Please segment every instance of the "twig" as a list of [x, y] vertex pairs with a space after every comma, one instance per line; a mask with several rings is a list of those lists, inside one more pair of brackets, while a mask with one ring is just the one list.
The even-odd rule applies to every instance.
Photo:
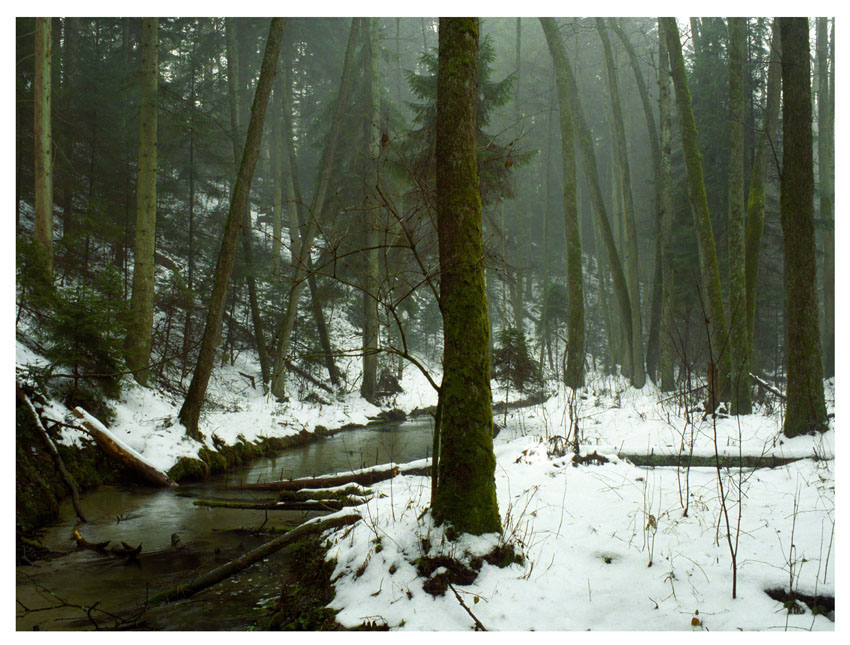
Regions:
[[488, 631], [483, 625], [477, 617], [476, 617], [463, 600], [454, 586], [450, 583], [447, 584], [452, 590], [459, 603], [462, 607], [474, 621], [475, 631]]

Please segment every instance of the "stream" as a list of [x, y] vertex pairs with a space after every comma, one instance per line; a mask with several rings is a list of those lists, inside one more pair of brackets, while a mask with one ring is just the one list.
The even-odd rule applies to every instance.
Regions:
[[[146, 598], [229, 561], [273, 537], [232, 530], [257, 528], [266, 520], [266, 511], [199, 507], [192, 504], [195, 499], [219, 498], [270, 501], [274, 493], [233, 489], [241, 484], [322, 475], [392, 462], [401, 463], [430, 456], [432, 425], [430, 418], [416, 418], [400, 424], [353, 429], [255, 461], [239, 469], [171, 489], [154, 489], [132, 486], [103, 486], [82, 495], [80, 503], [89, 521], [80, 525], [68, 498], [62, 502], [57, 520], [45, 530], [40, 542], [53, 551], [66, 553], [54, 559], [16, 568], [16, 626], [18, 630], [88, 630], [97, 627], [112, 627], [116, 621], [104, 612], [124, 615]], [[247, 630], [277, 602], [283, 584], [295, 564], [284, 549], [185, 601], [160, 604], [147, 610], [137, 623], [141, 629], [196, 630]], [[72, 534], [76, 528], [88, 542], [143, 544], [142, 552], [136, 563], [86, 550], [76, 550]], [[294, 526], [320, 513], [293, 511], [268, 512], [267, 526]], [[95, 606], [90, 618], [84, 608]]]

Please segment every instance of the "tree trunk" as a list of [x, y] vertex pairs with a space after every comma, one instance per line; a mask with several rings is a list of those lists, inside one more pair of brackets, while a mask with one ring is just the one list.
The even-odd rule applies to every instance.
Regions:
[[[247, 62], [239, 52], [239, 47], [245, 43], [237, 43], [235, 18], [226, 18], [225, 23], [227, 47], [226, 51], [228, 74], [228, 94], [230, 101], [231, 134], [234, 159], [234, 167], [238, 169], [241, 132], [241, 123], [247, 111], [246, 99], [247, 95], [246, 85], [248, 85], [244, 72]], [[252, 221], [250, 213], [250, 202], [246, 200], [241, 231], [242, 250], [245, 268], [245, 276], [249, 293], [249, 301], [255, 345], [261, 369], [262, 381], [265, 389], [271, 377], [269, 358], [259, 307], [254, 269], [252, 230]]]
[[138, 170], [136, 208], [136, 228], [134, 246], [134, 268], [128, 328], [125, 346], [126, 361], [138, 383], [146, 386], [151, 374], [146, 367], [150, 361], [154, 306], [156, 203], [158, 54], [158, 18], [144, 18], [142, 22], [141, 55], [141, 95]]
[[620, 172], [625, 220], [626, 244], [626, 261], [628, 268], [629, 292], [632, 324], [631, 329], [632, 337], [630, 342], [632, 354], [631, 384], [638, 389], [644, 386], [646, 379], [645, 361], [643, 356], [642, 319], [640, 301], [639, 260], [634, 208], [631, 184], [631, 174], [619, 88], [612, 50], [603, 19], [597, 18], [597, 26], [605, 55], [607, 74], [607, 80], [615, 131], [616, 150]]
[[[272, 243], [272, 270], [271, 279], [273, 283], [279, 283], [282, 277], [281, 266], [283, 190], [283, 164], [281, 158], [283, 154], [282, 126], [283, 112], [283, 85], [279, 74], [276, 79], [274, 90], [274, 116], [272, 124], [272, 134], [273, 138], [271, 151], [272, 159], [273, 185], [273, 207], [272, 216], [273, 220]], [[287, 209], [295, 209], [295, 204], [289, 203]]]
[[[563, 196], [567, 265], [567, 279], [569, 304], [567, 362], [565, 380], [567, 387], [576, 388], [584, 385], [585, 332], [584, 309], [584, 299], [582, 279], [582, 257], [579, 222], [576, 201], [576, 170], [573, 125], [574, 121], [568, 96], [570, 89], [565, 69], [568, 64], [565, 57], [563, 45], [552, 29], [544, 28], [550, 53], [555, 67], [558, 97], [563, 171]], [[544, 239], [544, 245], [549, 241]]]
[[364, 323], [362, 340], [363, 344], [361, 396], [372, 403], [376, 403], [377, 379], [377, 365], [379, 338], [378, 298], [379, 281], [378, 250], [379, 242], [378, 229], [380, 221], [378, 215], [378, 205], [368, 191], [373, 190], [379, 179], [378, 167], [380, 162], [381, 144], [380, 101], [380, 58], [378, 34], [378, 18], [369, 18], [365, 24], [364, 42], [368, 44], [367, 66], [366, 73], [369, 85], [369, 130], [371, 135], [367, 152], [368, 167], [366, 181], [367, 194], [364, 201], [366, 207], [363, 213], [365, 226], [362, 289]]
[[627, 53], [637, 85], [644, 111], [653, 164], [654, 188], [654, 204], [656, 228], [655, 265], [651, 294], [650, 317], [650, 324], [647, 342], [646, 361], [647, 373], [654, 382], [657, 378], [657, 367], [659, 351], [659, 342], [663, 304], [662, 232], [663, 206], [660, 143], [647, 87], [635, 50], [622, 28], [615, 18], [610, 18], [609, 24], [620, 39]]
[[[285, 176], [288, 208], [293, 276], [297, 274], [298, 260], [301, 256], [300, 230], [302, 230], [308, 217], [304, 211], [304, 203], [301, 196], [297, 162], [293, 145], [291, 98], [291, 66], [287, 64], [284, 76], [284, 115], [283, 120], [286, 158], [288, 159], [288, 169]], [[307, 280], [311, 305], [311, 309], [316, 326], [322, 352], [331, 383], [335, 386], [340, 383], [340, 378], [333, 355], [330, 339], [318, 294], [317, 283], [313, 268], [311, 257], [308, 253], [305, 257], [307, 266]]]
[[778, 122], [780, 102], [781, 65], [780, 52], [781, 47], [777, 22], [774, 18], [772, 29], [771, 50], [767, 77], [766, 102], [762, 129], [759, 133], [757, 150], [752, 170], [747, 206], [748, 213], [746, 239], [746, 283], [748, 342], [751, 358], [753, 353], [760, 243], [764, 226], [765, 192], [768, 162], [774, 155], [775, 150], [774, 145]]
[[824, 259], [822, 272], [824, 311], [823, 324], [824, 376], [828, 378], [835, 375], [834, 359], [835, 349], [834, 331], [835, 313], [834, 273], [835, 269], [834, 204], [834, 152], [833, 148], [834, 92], [834, 83], [830, 82], [834, 74], [834, 64], [830, 69], [830, 59], [827, 30], [828, 18], [817, 18], [817, 49], [818, 83], [817, 99], [818, 111], [818, 168], [820, 211], [820, 218], [824, 225], [823, 244]]
[[481, 203], [475, 141], [478, 67], [478, 18], [441, 18], [439, 28], [439, 57], [437, 81], [436, 162], [437, 217], [441, 279], [440, 297], [444, 326], [444, 341], [439, 476], [433, 511], [435, 521], [448, 524], [450, 539], [467, 532], [475, 535], [501, 531], [494, 476], [495, 469], [488, 347], [489, 330], [483, 266]]
[[783, 109], [782, 113], [783, 159], [780, 194], [780, 208], [785, 250], [784, 254], [785, 268], [787, 343], [786, 357], [787, 399], [784, 433], [789, 437], [828, 429], [824, 398], [822, 365], [820, 347], [814, 231], [814, 190], [808, 18], [779, 18], [782, 58]]
[[672, 125], [670, 99], [670, 84], [669, 59], [665, 40], [659, 18], [658, 37], [659, 53], [658, 70], [659, 100], [660, 144], [661, 166], [660, 172], [661, 192], [661, 230], [662, 308], [660, 348], [661, 388], [662, 392], [670, 392], [675, 389], [674, 368], [675, 349], [673, 343], [673, 287], [674, 281], [672, 257], [674, 211], [672, 197], [671, 153]]
[[51, 111], [52, 95], [51, 85], [52, 67], [52, 55], [51, 40], [52, 26], [50, 18], [35, 18], [35, 73], [33, 94], [34, 112], [35, 186], [35, 218], [34, 239], [40, 249], [39, 270], [43, 275], [45, 288], [52, 284], [53, 266], [53, 185]]
[[700, 288], [705, 298], [703, 308], [707, 319], [710, 361], [718, 371], [718, 392], [712, 392], [710, 397], [712, 406], [727, 398], [729, 391], [729, 381], [730, 365], [727, 328], [716, 251], [702, 169], [701, 157], [698, 145], [696, 124], [694, 120], [678, 29], [674, 18], [660, 18], [665, 35], [679, 115], [683, 152], [685, 160], [689, 199], [694, 219], [701, 265]]
[[297, 310], [297, 305], [308, 268], [308, 260], [322, 214], [335, 152], [351, 82], [355, 44], [357, 40], [361, 19], [353, 18], [351, 24], [334, 118], [325, 149], [320, 174], [309, 211], [304, 234], [301, 239], [300, 252], [295, 264], [295, 276], [291, 287], [286, 311], [278, 338], [275, 354], [276, 359], [271, 391], [281, 401], [285, 396], [285, 361]]
[[[577, 84], [568, 59], [564, 50], [565, 67], [564, 71], [570, 90], [568, 96], [574, 123], [574, 130], [578, 137], [578, 146], [582, 161], [593, 207], [600, 225], [600, 231], [606, 249], [617, 301], [620, 318], [630, 344], [632, 337], [632, 316], [629, 292], [622, 266], [606, 211], [599, 183], [596, 160], [591, 133], [584, 116]], [[561, 43], [554, 20], [550, 18], [540, 18], [544, 33], [548, 32], [547, 38]], [[627, 351], [632, 355], [632, 350], [630, 346]]]
[[237, 241], [248, 201], [251, 184], [259, 152], [265, 115], [272, 86], [283, 33], [286, 22], [286, 18], [272, 18], [259, 78], [251, 112], [251, 116], [239, 171], [231, 200], [230, 208], [223, 232], [221, 247], [215, 270], [212, 295], [197, 364], [186, 398], [179, 414], [180, 420], [186, 428], [190, 437], [202, 438], [198, 426], [199, 416], [209, 380], [220, 335], [224, 304], [235, 258]]
[[744, 174], [744, 124], [746, 105], [746, 44], [747, 18], [729, 18], [728, 23], [729, 75], [729, 147], [728, 196], [729, 216], [728, 229], [729, 259], [729, 323], [731, 379], [731, 414], [736, 415], [752, 414], [750, 394], [750, 349], [748, 345], [746, 302], [745, 241], [746, 216]]

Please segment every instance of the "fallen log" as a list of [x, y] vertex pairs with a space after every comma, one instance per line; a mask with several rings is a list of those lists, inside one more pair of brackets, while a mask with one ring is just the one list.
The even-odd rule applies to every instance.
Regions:
[[78, 518], [83, 522], [87, 521], [82, 511], [77, 487], [73, 479], [67, 471], [55, 445], [41, 422], [38, 414], [28, 397], [16, 382], [16, 394], [21, 401], [29, 410], [37, 430], [45, 444], [62, 478], [70, 492], [73, 507]]
[[338, 511], [346, 507], [359, 505], [364, 503], [365, 499], [346, 498], [339, 500], [325, 500], [264, 503], [256, 503], [236, 501], [206, 500], [195, 500], [192, 505], [212, 508], [220, 508], [273, 511]]
[[750, 376], [756, 383], [758, 385], [764, 389], [778, 397], [780, 400], [785, 401], [786, 397], [783, 393], [773, 387], [763, 379], [752, 373], [750, 373]]
[[80, 419], [82, 425], [81, 429], [91, 436], [108, 457], [139, 474], [149, 483], [159, 486], [177, 487], [177, 484], [164, 473], [145, 460], [142, 456], [130, 447], [124, 444], [110, 433], [108, 429], [98, 420], [80, 407], [76, 407], [73, 411], [74, 415]]
[[[704, 456], [694, 455], [690, 457], [686, 454], [678, 455], [668, 455], [656, 454], [652, 455], [618, 454], [618, 458], [627, 460], [635, 466], [644, 467], [704, 467], [717, 468], [718, 459], [714, 455]], [[720, 455], [719, 460], [720, 468], [776, 468], [805, 458], [803, 457], [779, 457], [771, 455], [759, 456], [726, 456]]]
[[398, 475], [414, 475], [429, 476], [431, 472], [430, 466], [400, 470], [399, 466], [394, 466], [390, 469], [374, 470], [341, 475], [332, 475], [314, 478], [308, 478], [249, 484], [243, 485], [235, 488], [245, 490], [259, 490], [298, 491], [303, 489], [330, 488], [352, 484], [367, 486], [392, 478]]
[[316, 520], [311, 520], [288, 532], [246, 553], [232, 561], [200, 576], [189, 583], [177, 586], [159, 593], [148, 600], [149, 603], [172, 601], [189, 597], [240, 571], [251, 564], [308, 535], [315, 533], [320, 533], [328, 529], [341, 527], [353, 524], [362, 518], [357, 513]]

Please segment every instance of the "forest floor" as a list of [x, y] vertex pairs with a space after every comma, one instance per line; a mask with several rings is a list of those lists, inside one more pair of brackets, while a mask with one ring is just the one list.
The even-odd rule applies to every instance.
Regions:
[[[758, 414], [737, 418], [685, 417], [677, 400], [666, 398], [650, 385], [637, 391], [618, 378], [592, 379], [574, 413], [580, 424], [580, 455], [595, 454], [605, 457], [574, 467], [571, 443], [564, 441], [569, 429], [569, 399], [563, 390], [544, 404], [509, 412], [506, 426], [495, 440], [497, 492], [504, 532], [449, 543], [429, 515], [430, 479], [423, 477], [400, 477], [375, 485], [373, 499], [358, 509], [365, 521], [332, 535], [327, 558], [335, 563], [333, 578], [338, 622], [347, 627], [368, 624], [408, 630], [740, 630], [834, 630], [835, 546], [834, 429], [820, 436], [782, 437], [779, 412], [760, 409]], [[803, 457], [798, 461], [777, 468], [714, 468], [639, 468], [617, 454], [653, 454], [711, 456], [723, 455]], [[524, 560], [501, 568], [480, 559], [501, 545], [512, 545]], [[737, 557], [737, 598], [732, 597], [733, 572], [730, 543]], [[834, 387], [828, 382], [828, 411], [834, 411]]]
[[[835, 498], [834, 419], [827, 434], [786, 439], [781, 434], [780, 406], [759, 406], [755, 415], [714, 419], [692, 411], [694, 401], [663, 395], [650, 384], [637, 391], [621, 378], [594, 376], [575, 401], [570, 391], [551, 383], [547, 402], [494, 415], [501, 431], [495, 440], [497, 493], [504, 533], [448, 541], [430, 517], [430, 478], [403, 475], [374, 485], [371, 501], [354, 508], [364, 521], [326, 536], [335, 597], [329, 605], [342, 627], [374, 626], [410, 630], [620, 630], [833, 630], [835, 583]], [[213, 435], [226, 444], [302, 434], [369, 422], [382, 411], [351, 392], [305, 403], [297, 391], [288, 403], [277, 403], [239, 373], [255, 373], [255, 365], [237, 363], [215, 371], [209, 392], [211, 402], [199, 425], [211, 449]], [[176, 418], [181, 400], [158, 391], [139, 387], [127, 378], [109, 430], [159, 469], [167, 471], [183, 457], [197, 457], [201, 444], [187, 438]], [[436, 394], [421, 374], [408, 367], [400, 393], [384, 406], [409, 412], [436, 404]], [[727, 457], [793, 457], [802, 459], [777, 468], [685, 467], [687, 456], [711, 457], [716, 454]], [[639, 468], [620, 455], [669, 455], [682, 463], [681, 468]], [[16, 350], [18, 368], [44, 360], [19, 340]], [[574, 466], [570, 407], [579, 429], [579, 456], [597, 455]], [[58, 420], [69, 418], [70, 410], [51, 402], [43, 414]], [[78, 446], [85, 435], [63, 427], [61, 443]], [[730, 541], [736, 557], [737, 599], [732, 598], [733, 571]], [[834, 412], [834, 385], [827, 382], [828, 412]], [[512, 546], [521, 562], [505, 556], [504, 544]], [[494, 401], [505, 401], [505, 390], [494, 389]]]

